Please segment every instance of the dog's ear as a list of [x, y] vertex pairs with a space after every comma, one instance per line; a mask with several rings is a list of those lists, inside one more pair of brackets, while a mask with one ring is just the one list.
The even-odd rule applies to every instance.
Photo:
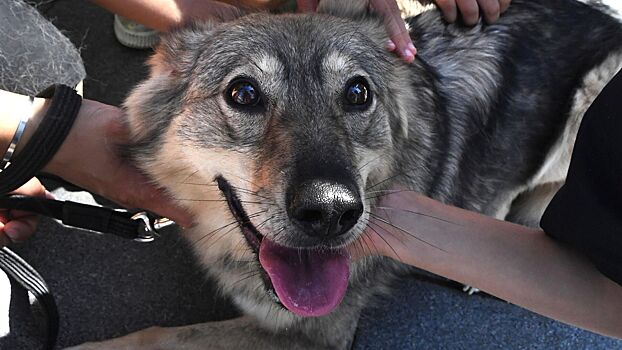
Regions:
[[332, 15], [338, 17], [354, 19], [361, 19], [367, 17], [369, 13], [369, 0], [321, 0], [318, 6], [317, 12]]
[[160, 42], [155, 49], [154, 55], [150, 58], [148, 62], [151, 68], [151, 75], [167, 74], [178, 76], [192, 68], [194, 64], [195, 56], [205, 41], [205, 38], [218, 26], [218, 22], [208, 21], [195, 22], [180, 28], [171, 30], [170, 32], [161, 36]]
[[151, 67], [149, 78], [136, 86], [128, 96], [124, 104], [128, 125], [133, 141], [139, 144], [148, 140], [166, 125], [171, 118], [178, 113], [189, 81], [189, 77], [196, 64], [198, 54], [202, 52], [206, 43], [219, 27], [220, 23], [209, 21], [193, 23], [173, 30], [162, 36], [153, 56], [148, 60]]

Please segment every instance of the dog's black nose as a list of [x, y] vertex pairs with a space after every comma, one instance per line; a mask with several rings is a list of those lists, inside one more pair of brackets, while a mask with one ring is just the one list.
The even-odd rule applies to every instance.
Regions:
[[325, 238], [336, 237], [347, 232], [356, 224], [363, 211], [363, 205], [360, 196], [357, 191], [347, 185], [328, 180], [308, 180], [292, 189], [288, 198], [287, 208], [291, 220], [305, 231], [310, 237]]

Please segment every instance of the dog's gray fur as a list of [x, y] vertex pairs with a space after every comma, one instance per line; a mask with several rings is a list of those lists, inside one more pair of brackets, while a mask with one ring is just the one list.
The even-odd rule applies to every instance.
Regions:
[[[413, 65], [405, 65], [383, 48], [386, 38], [381, 20], [367, 13], [366, 1], [322, 1], [324, 15], [280, 15], [254, 14], [223, 24], [204, 23], [179, 30], [166, 37], [152, 60], [152, 76], [133, 91], [126, 104], [133, 143], [128, 149], [141, 168], [198, 216], [198, 226], [185, 233], [196, 249], [197, 257], [248, 317], [235, 320], [171, 329], [145, 331], [105, 343], [105, 348], [330, 348], [346, 348], [351, 343], [359, 314], [373, 295], [385, 292], [394, 276], [403, 266], [376, 257], [353, 263], [348, 292], [337, 310], [320, 318], [300, 318], [276, 304], [261, 276], [261, 268], [234, 221], [213, 179], [220, 174], [235, 186], [249, 216], [261, 233], [286, 246], [310, 247], [316, 244], [291, 223], [286, 212], [284, 195], [293, 178], [330, 169], [351, 175], [365, 201], [365, 212], [349, 233], [321, 244], [325, 246], [356, 245], [369, 218], [368, 212], [377, 191], [401, 184], [442, 201], [489, 215], [533, 224], [538, 222], [541, 209], [564, 178], [578, 123], [588, 105], [622, 64], [622, 25], [597, 8], [572, 0], [514, 0], [508, 12], [496, 24], [471, 27], [445, 23], [435, 10], [407, 20], [420, 55]], [[236, 110], [227, 103], [224, 95], [231, 80], [239, 76], [254, 78], [263, 93], [264, 108], [254, 112]], [[375, 97], [367, 110], [345, 110], [342, 99], [344, 84], [354, 76], [366, 77]]]

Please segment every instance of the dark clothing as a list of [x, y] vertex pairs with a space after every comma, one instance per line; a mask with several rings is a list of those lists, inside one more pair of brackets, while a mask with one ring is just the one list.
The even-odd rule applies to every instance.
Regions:
[[566, 182], [556, 195], [543, 215], [541, 222], [542, 229], [552, 237], [571, 246], [588, 256], [601, 272], [618, 283], [622, 285], [622, 72], [619, 72], [605, 88], [590, 107], [584, 117], [578, 133]]

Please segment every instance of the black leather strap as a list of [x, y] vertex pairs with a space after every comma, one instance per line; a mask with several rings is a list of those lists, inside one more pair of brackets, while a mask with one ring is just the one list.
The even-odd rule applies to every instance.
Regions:
[[64, 85], [53, 85], [38, 95], [38, 97], [51, 98], [51, 104], [44, 118], [28, 143], [10, 165], [0, 173], [0, 194], [8, 193], [20, 187], [32, 178], [50, 161], [62, 144], [72, 127], [81, 106], [81, 97], [71, 88]]
[[55, 200], [37, 197], [12, 196], [10, 197], [0, 197], [0, 208], [26, 211], [54, 218], [61, 221], [67, 225], [93, 231], [112, 234], [129, 239], [141, 239], [140, 234], [145, 225], [144, 221], [133, 219], [134, 214], [126, 211], [119, 211], [104, 207], [93, 206], [75, 202]]

